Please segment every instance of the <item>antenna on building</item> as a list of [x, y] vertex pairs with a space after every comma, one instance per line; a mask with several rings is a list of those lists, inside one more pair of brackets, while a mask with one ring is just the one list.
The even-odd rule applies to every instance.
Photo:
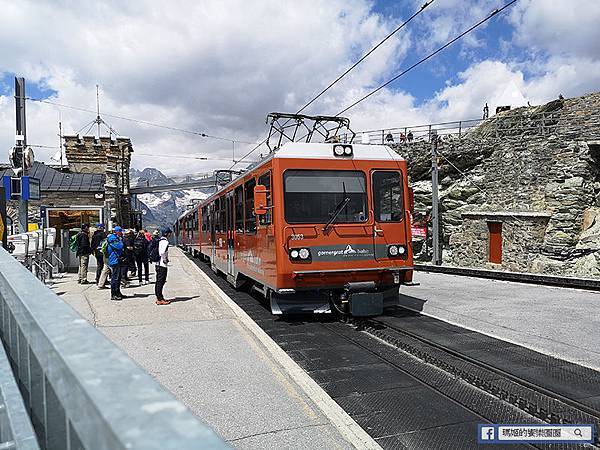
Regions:
[[99, 101], [99, 86], [100, 85], [96, 84], [96, 93], [97, 113], [97, 117], [95, 123], [96, 121], [98, 132], [98, 138], [100, 138], [100, 126], [103, 121], [102, 120], [100, 116]]
[[59, 124], [58, 122], [59, 128], [59, 145], [60, 159], [60, 163], [61, 173], [63, 170], [63, 162], [62, 133], [62, 123], [61, 112], [59, 109]]

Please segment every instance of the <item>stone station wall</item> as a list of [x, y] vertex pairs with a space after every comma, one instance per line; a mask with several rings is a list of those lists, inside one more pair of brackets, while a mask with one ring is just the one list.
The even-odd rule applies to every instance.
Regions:
[[[554, 101], [542, 106], [520, 108], [498, 114], [460, 136], [443, 136], [438, 143], [440, 175], [440, 205], [442, 221], [443, 262], [454, 265], [586, 277], [600, 277], [600, 92], [576, 98]], [[428, 141], [394, 145], [395, 150], [407, 159], [415, 195], [416, 219], [431, 213], [431, 145]], [[502, 265], [488, 263], [488, 221], [502, 221]], [[421, 241], [414, 245], [418, 258], [428, 259]]]

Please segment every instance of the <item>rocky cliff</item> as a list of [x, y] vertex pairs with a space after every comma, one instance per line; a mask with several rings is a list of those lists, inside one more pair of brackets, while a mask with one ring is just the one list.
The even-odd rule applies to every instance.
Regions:
[[[440, 173], [440, 193], [444, 262], [456, 265], [566, 275], [600, 277], [600, 94], [591, 94], [582, 97], [556, 100], [545, 105], [516, 109], [497, 114], [469, 132], [437, 138]], [[394, 145], [395, 149], [407, 159], [415, 193], [417, 221], [429, 215], [431, 210], [431, 149], [433, 138], [426, 141]], [[502, 264], [496, 265], [488, 262], [488, 226], [489, 222], [502, 223]], [[427, 258], [421, 243], [416, 242], [415, 250], [423, 260]]]

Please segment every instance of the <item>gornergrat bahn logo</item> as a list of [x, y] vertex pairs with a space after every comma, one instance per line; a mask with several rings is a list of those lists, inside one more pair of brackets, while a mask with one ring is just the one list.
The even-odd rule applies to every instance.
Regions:
[[326, 259], [333, 258], [345, 259], [350, 258], [359, 258], [372, 257], [374, 256], [374, 252], [372, 248], [368, 248], [355, 246], [349, 244], [345, 246], [321, 247], [317, 247], [316, 255], [319, 257], [328, 258]]

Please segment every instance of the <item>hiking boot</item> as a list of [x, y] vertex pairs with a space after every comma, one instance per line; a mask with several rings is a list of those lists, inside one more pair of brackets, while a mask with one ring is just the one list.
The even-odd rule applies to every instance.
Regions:
[[158, 305], [167, 305], [171, 303], [170, 301], [162, 299], [163, 300], [156, 300], [155, 304], [156, 303]]

